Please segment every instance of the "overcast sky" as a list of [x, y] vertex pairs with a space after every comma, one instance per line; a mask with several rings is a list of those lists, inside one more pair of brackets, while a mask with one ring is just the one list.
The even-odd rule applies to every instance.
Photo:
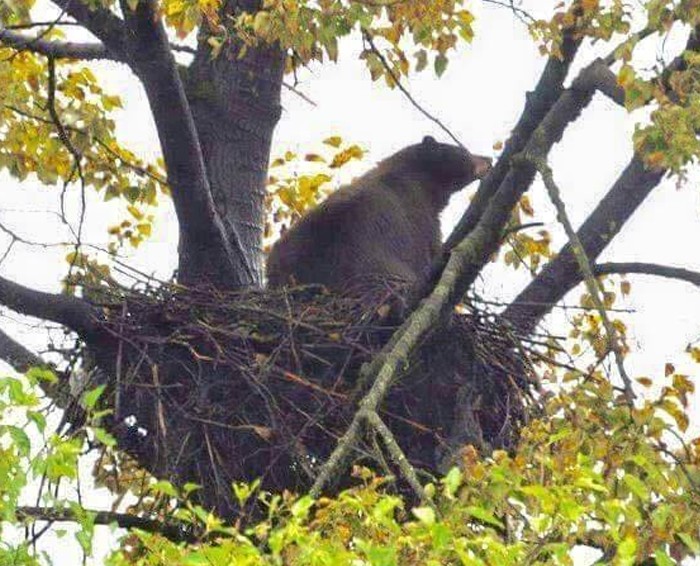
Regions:
[[[471, 151], [496, 157], [494, 143], [505, 140], [523, 107], [525, 92], [534, 86], [544, 62], [524, 27], [508, 11], [474, 1], [471, 6], [477, 17], [475, 42], [453, 57], [446, 73], [440, 81], [427, 71], [406, 83], [416, 99], [445, 123]], [[326, 136], [337, 134], [368, 149], [368, 159], [349, 172], [355, 175], [387, 155], [430, 134], [446, 142], [448, 137], [411, 106], [401, 93], [372, 82], [357, 56], [361, 44], [353, 40], [345, 42], [339, 65], [316, 66], [302, 74], [298, 88], [317, 103], [314, 107], [285, 89], [283, 101], [284, 111], [274, 140], [273, 154], [288, 150], [313, 151]], [[631, 115], [598, 95], [551, 154], [551, 163], [574, 224], [579, 225], [614, 181], [631, 156], [631, 134], [641, 115]], [[683, 352], [689, 342], [700, 338], [700, 290], [684, 283], [633, 275], [632, 296], [619, 305], [635, 311], [627, 316], [633, 350], [626, 363], [630, 375], [662, 378], [666, 361], [692, 376], [700, 373]], [[700, 193], [697, 175], [692, 175], [689, 183], [679, 190], [671, 180], [658, 187], [603, 256], [602, 260], [656, 262], [700, 270]], [[0, 206], [0, 221], [37, 240], [56, 241], [69, 237], [49, 210], [56, 210], [58, 192], [28, 181], [20, 186], [2, 175], [3, 200]], [[147, 158], [159, 155], [158, 143], [142, 90], [123, 65], [107, 63], [98, 65], [107, 90], [120, 94], [127, 103], [118, 118], [118, 133], [125, 144]], [[58, 290], [66, 250], [17, 248], [0, 268], [2, 275], [39, 289]], [[177, 233], [172, 210], [168, 202], [160, 211], [155, 237], [132, 258], [138, 266], [167, 278], [174, 269]], [[511, 300], [526, 281], [529, 275], [493, 267], [479, 284], [482, 295], [492, 300]], [[91, 201], [87, 238], [100, 245], [106, 243], [106, 228], [122, 211]], [[531, 191], [538, 217], [562, 244], [564, 239], [538, 182]], [[4, 327], [39, 349], [46, 333], [6, 321]], [[445, 231], [456, 221], [468, 202], [468, 191], [456, 195], [444, 216]], [[671, 59], [680, 47], [677, 36], [668, 41], [662, 53], [656, 43], [639, 54], [651, 63], [658, 54]], [[700, 434], [700, 404], [697, 397], [691, 415], [691, 433]], [[611, 47], [603, 46], [595, 52], [583, 49], [587, 59], [577, 63], [576, 70]], [[49, 539], [43, 544], [54, 552], [72, 545]], [[561, 331], [562, 311], [553, 315], [550, 328]], [[575, 291], [566, 301], [574, 304], [580, 291]], [[557, 2], [538, 2], [549, 10]]]

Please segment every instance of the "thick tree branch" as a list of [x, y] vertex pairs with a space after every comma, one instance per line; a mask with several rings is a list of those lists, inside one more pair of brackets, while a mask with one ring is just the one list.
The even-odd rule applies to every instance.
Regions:
[[107, 50], [101, 43], [93, 42], [52, 41], [34, 37], [30, 37], [20, 33], [5, 29], [0, 29], [0, 43], [7, 46], [12, 47], [18, 51], [30, 51], [54, 58], [61, 58], [85, 60], [99, 60], [103, 59], [118, 60], [116, 56]]
[[[529, 188], [535, 177], [536, 169], [530, 160], [520, 159], [510, 159], [510, 168], [498, 190], [489, 201], [479, 221], [469, 234], [475, 233], [479, 251], [470, 258], [469, 263], [460, 274], [459, 281], [453, 291], [461, 296], [472, 285], [491, 256], [499, 247], [503, 231], [510, 217], [511, 212], [521, 197]], [[596, 60], [583, 70], [568, 89], [564, 91], [532, 134], [523, 151], [523, 155], [546, 158], [554, 144], [560, 140], [569, 124], [576, 120], [582, 111], [590, 102], [602, 78], [611, 73], [601, 60]]]
[[99, 312], [82, 299], [72, 296], [46, 293], [27, 288], [0, 276], [0, 304], [22, 314], [58, 323], [66, 326], [83, 336], [93, 334], [97, 328]]
[[516, 125], [499, 159], [490, 172], [482, 181], [468, 209], [445, 243], [444, 249], [448, 251], [460, 242], [476, 225], [483, 214], [490, 199], [494, 196], [510, 170], [512, 158], [523, 150], [533, 133], [558, 100], [563, 91], [563, 84], [580, 45], [581, 41], [575, 38], [573, 32], [564, 35], [561, 51], [562, 55], [561, 59], [554, 57], [549, 59], [534, 90], [526, 94], [526, 104]]
[[[663, 177], [666, 170], [646, 168], [641, 158], [635, 155], [607, 194], [576, 233], [588, 258], [594, 262]], [[567, 244], [553, 261], [548, 263], [543, 270], [518, 296], [515, 300], [504, 312], [504, 316], [522, 333], [530, 333], [541, 319], [572, 289], [582, 281], [582, 275], [577, 266], [571, 244]]]
[[44, 361], [37, 355], [32, 352], [16, 341], [0, 329], [0, 358], [9, 364], [17, 373], [24, 374], [32, 367], [40, 366], [44, 365]]
[[[635, 155], [612, 187], [581, 227], [577, 234], [589, 259], [594, 262], [639, 206], [659, 183], [665, 174], [665, 169], [647, 169], [639, 156]], [[535, 327], [567, 293], [582, 281], [582, 276], [577, 266], [569, 243], [518, 296], [512, 304], [504, 311], [504, 315], [519, 331], [527, 334], [533, 331]], [[682, 53], [672, 61], [663, 71], [660, 77], [661, 83], [666, 83], [672, 72], [683, 70], [687, 65]], [[696, 27], [691, 33], [684, 50], [697, 52], [700, 48], [700, 27]]]
[[[162, 535], [174, 542], [197, 542], [196, 538], [186, 525], [168, 522], [121, 513], [106, 511], [96, 511], [87, 510], [83, 512], [92, 515], [95, 524], [102, 525], [110, 525], [115, 524], [122, 528], [129, 529], [137, 529]], [[58, 508], [25, 506], [17, 508], [16, 515], [19, 520], [25, 522], [44, 521], [52, 523], [57, 522], [67, 522], [80, 524], [80, 517], [71, 509], [62, 509]]]
[[142, 0], [133, 11], [125, 0], [122, 5], [128, 32], [129, 62], [144, 86], [157, 129], [168, 174], [168, 178], [180, 227], [180, 281], [186, 284], [205, 282], [231, 287], [247, 285], [252, 282], [250, 272], [240, 250], [231, 247], [220, 218], [215, 209], [202, 152], [189, 105], [167, 37], [154, 0]]
[[636, 262], [622, 263], [624, 262], [609, 262], [594, 266], [594, 273], [597, 275], [620, 274], [639, 274], [656, 276], [684, 281], [700, 287], [700, 272], [690, 270], [681, 268], [650, 263]]
[[92, 33], [111, 53], [115, 59], [124, 61], [127, 50], [127, 39], [125, 33], [124, 24], [122, 20], [106, 8], [97, 8], [93, 5], [89, 7], [83, 0], [52, 0], [53, 4], [62, 10]]

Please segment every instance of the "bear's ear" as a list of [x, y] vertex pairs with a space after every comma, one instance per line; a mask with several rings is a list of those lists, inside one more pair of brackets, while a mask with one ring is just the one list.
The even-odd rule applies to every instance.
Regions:
[[434, 137], [430, 136], [425, 136], [422, 141], [422, 144], [427, 145], [435, 145], [438, 143], [437, 142]]

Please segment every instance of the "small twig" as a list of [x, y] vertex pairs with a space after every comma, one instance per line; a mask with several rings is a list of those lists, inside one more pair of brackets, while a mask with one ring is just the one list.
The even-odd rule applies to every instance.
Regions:
[[81, 244], [86, 208], [86, 197], [85, 193], [86, 185], [81, 163], [82, 157], [81, 153], [76, 149], [71, 140], [59, 117], [55, 102], [56, 86], [56, 76], [55, 61], [54, 57], [50, 56], [47, 58], [48, 70], [48, 80], [47, 109], [58, 132], [59, 138], [62, 143], [73, 157], [74, 161], [73, 169], [64, 183], [61, 195], [61, 210], [64, 221], [69, 227], [70, 225], [65, 215], [64, 203], [67, 190], [69, 184], [72, 180], [74, 175], [77, 173], [80, 180], [81, 190], [81, 207], [78, 228], [76, 233], [75, 252], [74, 257], [69, 269], [69, 276], [78, 260], [78, 254]]
[[317, 107], [317, 103], [309, 97], [299, 90], [293, 85], [290, 84], [283, 80], [282, 86], [291, 92], [296, 95], [309, 104], [313, 107]]
[[481, 0], [485, 3], [491, 4], [496, 6], [510, 10], [516, 18], [524, 24], [529, 25], [537, 21], [531, 14], [519, 6], [515, 6], [514, 0], [503, 1], [499, 0]]
[[417, 110], [424, 116], [434, 123], [441, 129], [459, 146], [463, 148], [465, 147], [452, 131], [439, 119], [424, 108], [413, 96], [403, 84], [400, 79], [391, 67], [385, 57], [377, 47], [369, 31], [362, 29], [363, 37], [368, 44], [371, 50], [377, 57], [397, 87]]
[[635, 397], [632, 382], [625, 369], [620, 340], [618, 333], [608, 316], [607, 310], [602, 299], [599, 283], [596, 279], [590, 262], [583, 246], [567, 215], [560, 191], [554, 180], [552, 171], [544, 158], [534, 155], [525, 155], [521, 157], [533, 164], [541, 175], [550, 198], [557, 211], [557, 218], [564, 228], [572, 247], [578, 265], [584, 277], [585, 284], [603, 323], [606, 333], [609, 347], [613, 351], [618, 370], [624, 385], [624, 393], [628, 404], [633, 405]]
[[78, 22], [66, 21], [38, 21], [36, 22], [30, 22], [19, 24], [9, 25], [5, 25], [4, 28], [10, 30], [19, 30], [32, 29], [37, 27], [54, 26], [70, 26], [83, 27]]

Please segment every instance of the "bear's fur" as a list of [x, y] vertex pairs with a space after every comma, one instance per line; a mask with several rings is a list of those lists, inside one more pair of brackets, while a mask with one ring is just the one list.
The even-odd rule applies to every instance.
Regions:
[[341, 290], [361, 278], [371, 276], [395, 278], [411, 283], [426, 275], [441, 246], [439, 215], [453, 193], [486, 174], [490, 168], [491, 159], [471, 154], [461, 147], [437, 142], [431, 137], [425, 137], [421, 143], [409, 146], [382, 161], [372, 170], [337, 191], [288, 230], [272, 248], [267, 263], [268, 285], [276, 287], [292, 284], [322, 284], [333, 290]]

